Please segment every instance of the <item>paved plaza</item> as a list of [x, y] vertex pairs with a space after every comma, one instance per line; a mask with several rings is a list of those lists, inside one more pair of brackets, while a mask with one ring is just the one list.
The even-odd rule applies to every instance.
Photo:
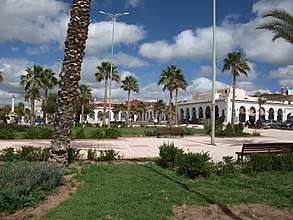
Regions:
[[[262, 133], [261, 136], [239, 137], [235, 137], [215, 138], [215, 145], [210, 145], [211, 140], [209, 136], [186, 136], [182, 139], [177, 136], [165, 137], [156, 138], [158, 137], [122, 137], [117, 139], [103, 140], [76, 140], [72, 141], [72, 146], [76, 148], [84, 149], [97, 149], [95, 150], [111, 149], [118, 151], [121, 156], [122, 154], [124, 159], [148, 157], [158, 157], [159, 152], [158, 147], [164, 143], [173, 143], [178, 147], [184, 149], [185, 152], [209, 152], [210, 155], [215, 162], [221, 161], [223, 156], [231, 156], [235, 157], [235, 152], [241, 150], [243, 143], [281, 142], [293, 142], [293, 130], [263, 129], [259, 129], [255, 131]], [[23, 146], [50, 147], [50, 140], [0, 140], [0, 149], [11, 147], [18, 148]], [[251, 129], [245, 128], [245, 132], [253, 133], [255, 129]]]

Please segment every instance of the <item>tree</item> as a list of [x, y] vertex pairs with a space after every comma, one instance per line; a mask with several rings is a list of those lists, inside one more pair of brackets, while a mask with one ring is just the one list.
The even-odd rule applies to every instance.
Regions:
[[178, 90], [181, 89], [185, 91], [186, 91], [187, 86], [187, 82], [184, 75], [181, 71], [176, 71], [174, 83], [175, 95], [175, 122], [178, 123], [178, 112], [177, 108], [178, 100]]
[[57, 94], [55, 93], [51, 93], [48, 95], [47, 102], [47, 114], [49, 119], [52, 119], [54, 114], [56, 113], [56, 100]]
[[11, 110], [11, 105], [7, 105], [3, 106], [0, 110], [0, 116], [1, 118], [8, 115]]
[[26, 68], [27, 75], [22, 75], [21, 78], [20, 85], [24, 86], [25, 93], [25, 101], [29, 101], [30, 99], [31, 107], [30, 120], [30, 124], [33, 125], [35, 124], [35, 100], [41, 99], [40, 98], [40, 93], [39, 89], [41, 88], [42, 84], [42, 74], [43, 70], [41, 66], [39, 65], [34, 64], [31, 68]]
[[[100, 66], [95, 67], [99, 70], [96, 74], [95, 72], [96, 80], [99, 82], [104, 81], [104, 100], [103, 119], [103, 126], [106, 126], [106, 114], [107, 100], [108, 82], [110, 78], [111, 72], [111, 62], [107, 61], [106, 62], [102, 62]], [[114, 81], [119, 82], [120, 80], [119, 72], [116, 70], [117, 68], [113, 63], [112, 66], [112, 81]], [[110, 118], [110, 114], [109, 112], [109, 116]]]
[[120, 113], [121, 109], [120, 104], [114, 104], [113, 108], [112, 109], [112, 110], [114, 114], [115, 123], [117, 120], [117, 115]]
[[169, 66], [161, 73], [159, 83], [158, 81], [158, 86], [163, 85], [163, 91], [167, 90], [165, 89], [169, 90], [170, 94], [169, 99], [169, 121], [170, 127], [172, 124], [173, 110], [172, 106], [172, 102], [173, 90], [176, 89], [175, 78], [176, 80], [176, 75], [177, 75], [181, 74], [181, 70], [177, 68], [177, 66], [173, 64]]
[[1, 70], [0, 73], [0, 82], [1, 84], [4, 80], [3, 79], [3, 75], [1, 74], [3, 74]]
[[157, 100], [157, 101], [154, 106], [154, 111], [156, 114], [157, 116], [157, 120], [159, 124], [161, 121], [161, 117], [160, 117], [162, 113], [164, 113], [166, 110], [166, 103], [161, 99], [162, 100]]
[[256, 28], [258, 29], [264, 29], [272, 31], [274, 34], [274, 36], [272, 40], [274, 41], [279, 38], [282, 38], [292, 44], [293, 44], [293, 16], [284, 10], [276, 9], [272, 9], [270, 10], [265, 12], [262, 16], [264, 18], [270, 17], [274, 20], [268, 23], [261, 24], [261, 25]]
[[23, 102], [21, 102], [16, 106], [15, 107], [15, 112], [18, 118], [19, 118], [19, 123], [21, 119], [21, 117], [25, 115], [25, 107]]
[[242, 59], [242, 55], [241, 52], [230, 52], [232, 53], [228, 53], [227, 58], [224, 59], [224, 67], [223, 65], [222, 74], [224, 71], [228, 71], [230, 70], [232, 75], [233, 87], [232, 107], [231, 124], [233, 126], [234, 126], [235, 108], [235, 99], [236, 81], [237, 77], [241, 74], [239, 73], [245, 74], [243, 75], [248, 76], [248, 72], [252, 71], [251, 70], [251, 69], [245, 60]]
[[146, 111], [146, 104], [143, 102], [139, 101], [138, 105], [136, 106], [136, 110], [138, 114], [138, 120], [141, 121], [142, 121], [142, 116]]
[[41, 76], [41, 86], [44, 90], [44, 95], [42, 108], [43, 112], [43, 123], [46, 124], [47, 116], [47, 109], [48, 91], [49, 89], [53, 89], [57, 84], [58, 83], [58, 79], [55, 76], [55, 74], [52, 69], [48, 68], [47, 68], [43, 70]]
[[260, 92], [259, 91], [255, 93], [255, 96], [259, 99], [257, 100], [259, 107], [259, 115], [258, 119], [259, 117], [258, 121], [259, 120], [258, 124], [262, 125], [262, 121], [261, 114], [262, 105], [266, 103], [266, 99], [263, 97], [262, 96]]
[[72, 3], [70, 20], [68, 26], [67, 35], [65, 43], [63, 66], [60, 75], [59, 87], [56, 100], [56, 111], [54, 119], [54, 126], [51, 144], [50, 157], [50, 161], [56, 162], [62, 166], [68, 166], [68, 150], [70, 147], [70, 136], [71, 128], [73, 124], [75, 116], [75, 110], [76, 98], [78, 94], [81, 66], [85, 52], [84, 52], [88, 35], [90, 8], [91, 0], [73, 0]]
[[92, 98], [91, 90], [88, 85], [84, 84], [81, 84], [79, 89], [78, 100], [79, 105], [80, 103], [81, 109], [81, 118], [80, 123], [83, 124], [84, 116], [84, 114], [85, 106], [89, 103]]
[[130, 97], [131, 91], [133, 91], [137, 93], [139, 92], [139, 88], [137, 79], [133, 76], [126, 76], [124, 80], [122, 80], [122, 85], [121, 87], [123, 90], [128, 92], [128, 101], [127, 106], [126, 121], [126, 125], [127, 125], [129, 121], [130, 107]]

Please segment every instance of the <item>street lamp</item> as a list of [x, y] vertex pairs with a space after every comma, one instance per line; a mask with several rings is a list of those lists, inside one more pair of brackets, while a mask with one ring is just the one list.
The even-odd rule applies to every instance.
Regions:
[[114, 14], [102, 11], [99, 11], [99, 13], [103, 14], [110, 17], [112, 20], [112, 42], [111, 59], [111, 65], [110, 74], [109, 91], [109, 98], [108, 96], [109, 101], [109, 105], [108, 112], [109, 110], [108, 128], [110, 128], [111, 112], [111, 89], [112, 81], [113, 67], [113, 63], [114, 45], [114, 25], [117, 17], [127, 15], [129, 14], [129, 12], [121, 13]]

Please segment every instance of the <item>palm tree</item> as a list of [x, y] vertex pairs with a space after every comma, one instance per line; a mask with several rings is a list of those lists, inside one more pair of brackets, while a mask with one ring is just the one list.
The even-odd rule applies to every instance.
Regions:
[[30, 118], [30, 124], [33, 125], [35, 124], [35, 100], [39, 99], [40, 97], [40, 93], [39, 89], [41, 88], [42, 84], [42, 74], [43, 70], [41, 66], [39, 65], [35, 65], [35, 64], [30, 68], [26, 68], [27, 75], [21, 75], [20, 79], [21, 77], [20, 85], [24, 86], [25, 93], [25, 101], [31, 100], [30, 101], [31, 105]]
[[52, 69], [48, 68], [47, 68], [42, 71], [41, 86], [44, 90], [43, 107], [43, 124], [46, 124], [47, 110], [48, 91], [49, 89], [53, 89], [57, 84], [58, 83], [58, 79], [55, 76], [55, 74]]
[[181, 89], [185, 91], [186, 91], [187, 86], [187, 82], [184, 75], [181, 71], [177, 71], [175, 77], [174, 83], [175, 95], [175, 122], [178, 123], [178, 112], [177, 108], [178, 98], [178, 90]]
[[283, 38], [284, 39], [290, 43], [293, 44], [293, 16], [284, 10], [276, 9], [272, 9], [270, 10], [265, 12], [262, 16], [263, 18], [270, 17], [275, 19], [269, 23], [265, 23], [256, 28], [259, 29], [264, 29], [272, 31], [274, 34], [274, 36], [272, 40], [274, 41], [279, 38]]
[[161, 73], [159, 83], [158, 81], [158, 86], [163, 85], [163, 91], [167, 90], [165, 89], [169, 90], [170, 94], [169, 99], [169, 121], [170, 127], [172, 124], [172, 119], [173, 115], [172, 102], [173, 90], [176, 89], [176, 85], [177, 87], [175, 80], [176, 82], [176, 76], [182, 74], [180, 68], [179, 70], [175, 64], [169, 66]]
[[237, 77], [241, 74], [239, 73], [245, 74], [243, 75], [248, 76], [248, 72], [252, 71], [251, 70], [245, 59], [244, 61], [242, 58], [242, 56], [241, 52], [230, 52], [232, 53], [228, 53], [227, 58], [224, 59], [224, 65], [222, 70], [222, 74], [225, 71], [231, 71], [233, 82], [233, 89], [232, 106], [231, 125], [234, 126], [235, 108], [235, 99], [236, 81]]
[[[96, 74], [95, 72], [96, 80], [99, 82], [104, 81], [104, 101], [103, 118], [103, 126], [106, 126], [106, 114], [107, 96], [108, 86], [108, 82], [110, 78], [111, 72], [111, 62], [107, 61], [106, 62], [102, 62], [100, 66], [95, 67], [99, 70]], [[112, 81], [114, 81], [119, 82], [120, 80], [119, 72], [116, 69], [118, 68], [114, 65], [112, 65]]]
[[260, 126], [262, 125], [261, 110], [262, 105], [266, 103], [266, 99], [263, 97], [262, 96], [260, 92], [259, 91], [255, 93], [255, 96], [258, 98], [257, 102], [258, 100], [259, 110], [259, 115], [258, 119], [259, 117], [257, 124], [261, 125]]
[[128, 101], [127, 108], [126, 121], [126, 125], [127, 125], [129, 120], [128, 119], [130, 112], [130, 95], [131, 91], [133, 91], [137, 93], [139, 92], [139, 88], [137, 79], [133, 76], [126, 76], [124, 80], [122, 80], [122, 84], [121, 88], [128, 92]]
[[84, 113], [85, 105], [89, 103], [92, 98], [91, 90], [88, 85], [84, 84], [81, 84], [79, 88], [78, 101], [81, 106], [81, 118], [80, 123], [83, 124], [84, 117]]
[[50, 157], [50, 161], [56, 162], [62, 166], [68, 166], [68, 150], [70, 147], [70, 133], [75, 117], [76, 98], [78, 94], [81, 66], [85, 52], [84, 52], [88, 35], [89, 20], [91, 0], [73, 0], [72, 3], [70, 20], [68, 26], [67, 35], [65, 43], [63, 66], [60, 75], [59, 89], [57, 94], [56, 103], [56, 111], [54, 121], [54, 126], [51, 144]]
[[166, 110], [166, 103], [161, 99], [162, 100], [157, 100], [157, 101], [154, 106], [154, 111], [156, 114], [157, 116], [157, 120], [159, 124], [161, 121], [161, 117], [160, 117], [162, 113], [164, 113]]
[[146, 111], [146, 104], [143, 102], [139, 101], [138, 105], [136, 106], [136, 110], [138, 114], [138, 120], [141, 121], [142, 121], [142, 116]]
[[4, 81], [3, 79], [2, 72], [1, 70], [0, 72], [0, 83]]
[[121, 111], [121, 105], [119, 104], [114, 104], [113, 108], [112, 109], [112, 110], [114, 114], [115, 123], [117, 120], [117, 116]]

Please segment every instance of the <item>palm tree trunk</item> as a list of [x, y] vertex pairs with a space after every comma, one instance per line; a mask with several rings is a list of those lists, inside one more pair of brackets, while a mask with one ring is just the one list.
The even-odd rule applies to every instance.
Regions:
[[106, 113], [107, 103], [107, 99], [108, 83], [108, 79], [106, 75], [104, 82], [105, 82], [104, 95], [104, 101], [103, 116], [103, 127], [106, 127]]
[[130, 113], [129, 115], [130, 107], [130, 90], [128, 90], [128, 101], [127, 106], [126, 121], [126, 125], [128, 125], [129, 121], [129, 117]]
[[80, 123], [83, 124], [84, 118], [84, 106], [82, 103], [81, 110], [81, 118]]
[[46, 125], [46, 119], [47, 115], [46, 117], [47, 111], [47, 103], [48, 91], [46, 88], [45, 91], [43, 103], [43, 124]]
[[35, 125], [35, 98], [34, 94], [32, 94], [31, 101], [31, 105], [30, 120], [30, 125]]
[[232, 109], [231, 122], [232, 128], [234, 125], [235, 109], [235, 98], [236, 82], [236, 76], [237, 75], [233, 74], [233, 89], [232, 104]]
[[170, 92], [169, 107], [169, 122], [171, 127], [172, 125], [172, 115], [173, 111], [172, 106], [172, 92], [173, 94], [172, 88], [170, 88]]
[[178, 124], [178, 112], [177, 108], [178, 98], [178, 89], [176, 89], [175, 100], [175, 123]]
[[76, 97], [78, 97], [79, 83], [80, 78], [81, 66], [83, 60], [88, 32], [90, 9], [91, 0], [73, 0], [70, 21], [68, 25], [67, 35], [65, 43], [63, 67], [60, 76], [59, 88], [56, 100], [56, 112], [54, 120], [54, 128], [51, 142], [50, 161], [56, 162], [61, 166], [68, 166], [68, 150], [70, 147], [70, 133], [75, 117], [75, 109]]

